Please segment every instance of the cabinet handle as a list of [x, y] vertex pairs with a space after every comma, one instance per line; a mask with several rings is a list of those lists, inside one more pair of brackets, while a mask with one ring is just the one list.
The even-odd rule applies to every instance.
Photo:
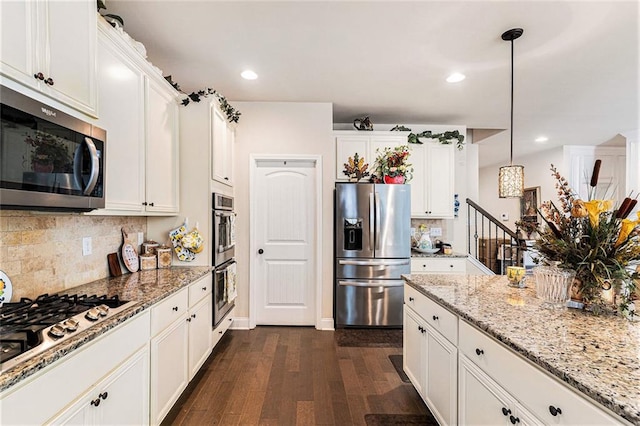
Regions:
[[227, 177], [223, 177], [225, 178], [223, 179], [228, 181], [230, 179]]
[[106, 400], [108, 396], [108, 392], [105, 391], [105, 392], [99, 394], [99, 397], [104, 400]]
[[224, 331], [219, 331], [219, 335], [220, 333], [222, 336], [223, 332]]
[[147, 206], [149, 204], [146, 202], [142, 202], [143, 207], [144, 206]]
[[434, 317], [432, 317], [434, 321], [436, 321], [440, 318], [438, 316], [434, 315], [432, 316]]
[[97, 398], [91, 401], [91, 405], [95, 406], [95, 407], [99, 406], [101, 401], [100, 398]]
[[450, 264], [450, 268], [453, 268], [455, 266], [452, 264]]
[[34, 74], [34, 78], [40, 80], [44, 80], [44, 76], [43, 73], [39, 72], [39, 73]]
[[192, 316], [190, 317], [195, 319], [196, 318], [196, 314], [195, 313], [191, 315]]
[[503, 406], [502, 411], [503, 415], [506, 416], [510, 414], [511, 414], [511, 410], [504, 407]]
[[411, 302], [415, 300], [414, 299], [413, 297], [409, 297], [409, 301]]
[[202, 291], [206, 291], [207, 289], [207, 287], [202, 287]]
[[475, 351], [478, 356], [482, 355], [483, 353], [484, 355], [484, 351], [482, 349], [476, 348]]
[[191, 319], [193, 318], [190, 317], [186, 318], [187, 323], [188, 322], [191, 322], [193, 320]]
[[45, 84], [52, 86], [54, 85], [54, 83], [53, 79], [49, 77], [45, 81], [44, 79]]
[[154, 206], [154, 202], [152, 202], [148, 204], [150, 205], [148, 206], [152, 206], [153, 207]]
[[178, 306], [176, 306], [172, 308], [172, 310], [177, 312], [178, 310]]
[[562, 410], [558, 407], [555, 407], [551, 405], [549, 407], [549, 411], [551, 415], [555, 417], [556, 416], [562, 414]]
[[518, 417], [514, 417], [512, 414], [509, 418], [511, 423], [514, 425], [515, 425], [515, 424], [520, 422], [520, 419]]

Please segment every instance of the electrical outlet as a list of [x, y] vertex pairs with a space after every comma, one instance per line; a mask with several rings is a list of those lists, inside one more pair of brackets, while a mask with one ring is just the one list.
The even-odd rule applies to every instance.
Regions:
[[434, 227], [430, 228], [430, 235], [435, 237], [438, 236], [442, 236], [442, 228], [438, 227]]
[[140, 246], [143, 244], [144, 240], [144, 236], [143, 232], [138, 232], [137, 237], [137, 245]]
[[83, 256], [87, 256], [92, 254], [92, 238], [90, 237], [83, 237], [82, 242]]
[[508, 213], [502, 213], [501, 216], [501, 220], [503, 221], [507, 221], [509, 220], [509, 216]]

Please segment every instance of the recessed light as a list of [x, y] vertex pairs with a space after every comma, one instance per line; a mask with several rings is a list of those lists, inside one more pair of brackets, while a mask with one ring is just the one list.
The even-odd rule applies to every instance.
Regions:
[[245, 79], [250, 80], [254, 80], [258, 78], [258, 76], [254, 71], [250, 70], [244, 70], [241, 74], [241, 76]]
[[542, 143], [546, 142], [548, 141], [548, 137], [544, 136], [540, 136], [535, 139], [535, 142]]
[[447, 77], [446, 81], [450, 83], [456, 83], [464, 80], [466, 77], [465, 75], [457, 72], [453, 73]]

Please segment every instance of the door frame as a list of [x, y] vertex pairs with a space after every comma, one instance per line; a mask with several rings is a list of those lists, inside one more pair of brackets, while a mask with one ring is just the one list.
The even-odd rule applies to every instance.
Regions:
[[314, 250], [315, 270], [315, 329], [321, 329], [322, 323], [322, 286], [323, 282], [322, 253], [322, 214], [323, 210], [322, 199], [323, 188], [322, 181], [323, 172], [322, 155], [289, 155], [267, 154], [250, 154], [249, 161], [250, 182], [249, 187], [249, 213], [250, 217], [249, 236], [249, 328], [253, 330], [256, 326], [256, 313], [255, 286], [253, 274], [257, 267], [257, 258], [255, 254], [258, 250], [253, 231], [257, 228], [256, 221], [257, 215], [255, 197], [255, 182], [257, 171], [257, 162], [263, 160], [271, 160], [294, 161], [299, 160], [315, 162], [315, 198], [316, 208], [315, 216], [316, 226]]

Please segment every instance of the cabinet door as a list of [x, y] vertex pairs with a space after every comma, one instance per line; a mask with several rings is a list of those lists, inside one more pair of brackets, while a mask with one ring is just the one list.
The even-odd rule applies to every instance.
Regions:
[[376, 157], [370, 152], [369, 145], [369, 140], [368, 136], [345, 136], [345, 137], [336, 137], [336, 180], [345, 181], [349, 179], [348, 176], [343, 173], [344, 169], [344, 164], [348, 162], [348, 157], [354, 157], [355, 153], [357, 153], [359, 157], [363, 157], [366, 164], [370, 164], [368, 170], [371, 174], [373, 170], [373, 163]]
[[40, 60], [38, 68], [45, 74], [45, 78], [52, 78], [54, 85], [41, 85], [41, 88], [53, 91], [51, 95], [68, 105], [96, 117], [97, 92], [96, 77], [96, 55], [97, 23], [96, 2], [91, 0], [80, 1], [56, 1], [40, 2], [38, 12], [41, 17], [38, 30], [46, 28], [45, 49], [46, 54], [39, 55]]
[[151, 351], [150, 400], [151, 424], [159, 424], [169, 411], [188, 384], [188, 324], [186, 316], [182, 316], [156, 337], [151, 340]]
[[425, 145], [411, 144], [411, 150], [410, 163], [413, 165], [414, 171], [413, 179], [409, 183], [411, 186], [411, 217], [425, 217], [428, 215], [427, 211], [428, 209], [426, 196], [428, 184], [428, 173], [426, 169], [426, 149]]
[[144, 212], [145, 166], [144, 116], [144, 74], [101, 32], [98, 46], [99, 110], [100, 118], [97, 124], [107, 131], [106, 155], [106, 196], [105, 209], [135, 212]]
[[178, 104], [169, 89], [162, 86], [154, 80], [148, 78], [146, 101], [146, 193], [145, 199], [147, 212], [177, 213], [179, 209], [179, 173], [178, 166], [179, 162], [178, 139]]
[[228, 185], [233, 186], [234, 182], [234, 167], [233, 169], [234, 161], [235, 135], [235, 130], [233, 126], [227, 123], [225, 148], [224, 152], [226, 169], [225, 174], [228, 179]]
[[425, 369], [426, 343], [425, 336], [423, 330], [425, 330], [423, 322], [418, 315], [405, 305], [404, 307], [403, 338], [403, 369], [420, 395], [424, 397], [425, 393], [426, 370]]
[[212, 323], [212, 297], [210, 292], [207, 297], [189, 311], [189, 381], [193, 378], [207, 358], [211, 351], [212, 347], [211, 343], [212, 337], [211, 327]]
[[443, 337], [432, 327], [428, 326], [426, 328], [427, 341], [426, 344], [427, 349], [426, 358], [426, 375], [427, 379], [424, 394], [425, 399], [434, 416], [438, 419], [440, 424], [444, 424], [453, 425], [457, 423], [457, 348]]
[[[369, 154], [371, 158], [370, 163], [370, 168], [373, 172], [377, 166], [375, 159], [383, 152], [385, 148], [394, 148], [401, 145], [407, 144], [405, 136], [396, 136], [392, 137], [382, 136], [371, 136], [369, 144]], [[414, 159], [410, 155], [409, 160], [409, 164]]]
[[437, 143], [430, 143], [426, 145], [426, 158], [425, 156], [427, 179], [428, 184], [425, 194], [427, 209], [427, 214], [432, 217], [447, 218], [453, 218], [454, 212], [454, 145], [444, 145]]
[[37, 87], [38, 82], [33, 76], [34, 72], [35, 48], [37, 42], [36, 23], [36, 2], [18, 1], [2, 1], [0, 5], [0, 52], [0, 70], [3, 75], [27, 85]]
[[226, 185], [231, 185], [232, 179], [229, 174], [230, 171], [228, 153], [229, 148], [226, 146], [230, 143], [227, 137], [227, 122], [222, 112], [212, 103], [211, 108], [211, 150], [212, 178], [213, 180]]

